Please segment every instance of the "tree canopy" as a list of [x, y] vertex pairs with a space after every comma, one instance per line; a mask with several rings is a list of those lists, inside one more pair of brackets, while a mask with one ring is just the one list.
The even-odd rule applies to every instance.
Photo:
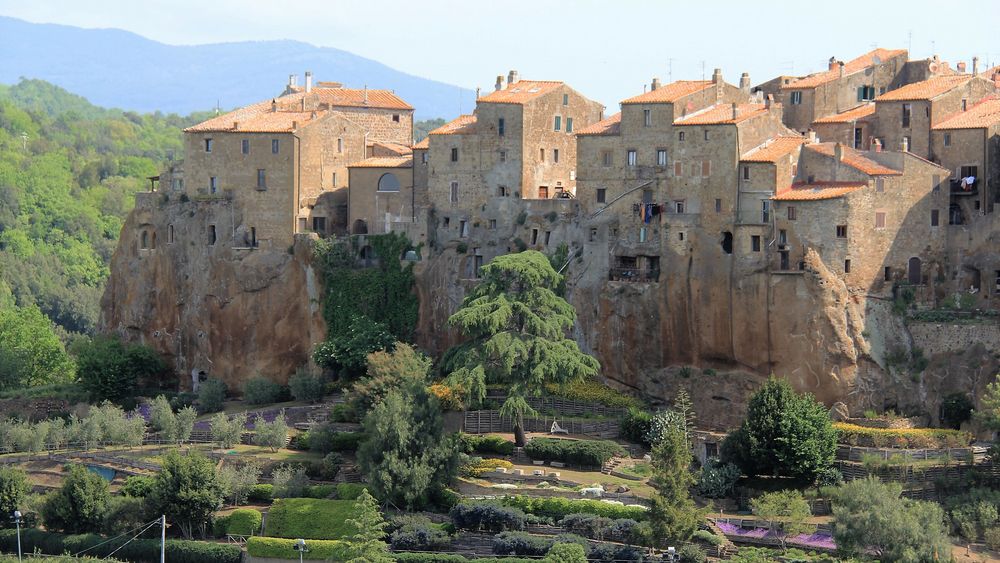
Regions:
[[160, 472], [156, 474], [154, 482], [148, 498], [151, 506], [157, 514], [166, 514], [168, 520], [178, 525], [184, 537], [190, 539], [197, 533], [203, 537], [214, 512], [221, 508], [226, 491], [215, 470], [215, 464], [207, 458], [199, 454], [181, 456], [177, 451], [171, 451], [165, 456]]
[[17, 388], [70, 381], [74, 377], [75, 365], [56, 334], [52, 323], [37, 306], [32, 305], [21, 307], [10, 305], [5, 307], [0, 303], [0, 390]]

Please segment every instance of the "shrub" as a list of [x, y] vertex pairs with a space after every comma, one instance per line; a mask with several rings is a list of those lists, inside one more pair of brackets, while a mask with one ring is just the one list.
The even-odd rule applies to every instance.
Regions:
[[360, 415], [351, 403], [340, 403], [331, 408], [330, 419], [334, 422], [348, 422], [355, 423], [360, 422]]
[[111, 498], [104, 516], [104, 521], [100, 531], [110, 536], [114, 536], [141, 527], [152, 518], [144, 498], [121, 496]]
[[677, 555], [680, 563], [704, 563], [707, 558], [705, 553], [695, 545], [687, 544], [678, 549]]
[[631, 407], [623, 419], [620, 428], [620, 437], [634, 443], [649, 445], [646, 441], [646, 437], [649, 433], [652, 421], [652, 414], [635, 407]]
[[303, 497], [318, 499], [323, 499], [330, 498], [336, 493], [336, 485], [332, 484], [321, 484], [319, 485], [312, 485], [306, 486], [303, 492]]
[[696, 486], [699, 494], [707, 498], [724, 498], [731, 495], [737, 482], [741, 475], [739, 468], [734, 463], [723, 463], [714, 458], [709, 458], [700, 471]]
[[611, 544], [600, 544], [598, 545], [591, 545], [587, 555], [588, 562], [609, 563], [616, 563], [633, 562], [640, 563], [647, 560], [644, 555], [644, 550], [640, 548], [631, 546], [622, 546]]
[[450, 545], [451, 537], [446, 531], [434, 525], [426, 516], [403, 516], [396, 519], [393, 524], [396, 530], [392, 531], [389, 537], [390, 546], [395, 551], [420, 551], [441, 550], [446, 548]]
[[528, 442], [525, 448], [526, 454], [534, 460], [558, 461], [584, 467], [600, 467], [609, 459], [615, 455], [625, 455], [625, 450], [620, 445], [612, 441], [577, 440], [550, 438], [535, 438]]
[[702, 541], [714, 546], [718, 546], [723, 545], [726, 541], [724, 537], [715, 534], [707, 530], [696, 530], [693, 535], [693, 539]]
[[952, 393], [943, 398], [941, 406], [941, 423], [948, 428], [958, 430], [963, 422], [970, 420], [973, 409], [973, 405], [968, 396], [964, 393]]
[[10, 525], [8, 516], [21, 507], [23, 501], [31, 490], [31, 486], [26, 473], [18, 467], [0, 466], [0, 516], [0, 528], [4, 528]]
[[366, 488], [365, 484], [347, 483], [340, 483], [336, 485], [336, 495], [338, 499], [345, 500], [357, 500]]
[[[257, 536], [249, 538], [246, 545], [248, 555], [257, 558], [290, 559], [296, 552], [294, 548], [296, 539], [287, 539]], [[346, 542], [335, 540], [310, 540], [307, 545], [309, 551], [305, 552], [302, 557], [306, 560], [345, 561], [348, 557], [348, 546]]]
[[356, 533], [355, 527], [345, 521], [357, 517], [354, 500], [333, 500], [325, 499], [293, 498], [279, 499], [275, 500], [268, 514], [267, 532], [270, 536], [286, 538], [325, 539], [339, 539]]
[[598, 403], [610, 407], [634, 408], [639, 409], [643, 408], [643, 403], [634, 397], [614, 389], [594, 379], [587, 379], [563, 385], [551, 384], [546, 385], [546, 391], [555, 396], [577, 401]]
[[452, 508], [449, 514], [456, 528], [479, 531], [498, 532], [512, 530], [523, 530], [525, 522], [525, 513], [517, 508], [491, 503], [471, 503], [461, 502]]
[[248, 536], [254, 535], [260, 531], [262, 522], [262, 513], [253, 509], [237, 509], [227, 516], [227, 521], [225, 529], [227, 534]]
[[521, 532], [502, 532], [494, 537], [493, 542], [493, 553], [497, 555], [512, 555], [543, 556], [552, 546], [555, 540], [547, 538], [535, 536]]
[[838, 422], [832, 425], [837, 432], [839, 442], [854, 446], [904, 448], [915, 449], [948, 448], [956, 448], [968, 446], [972, 440], [972, 436], [969, 432], [947, 429], [918, 428], [902, 429], [869, 428], [851, 424]]
[[141, 475], [134, 475], [126, 478], [120, 489], [120, 494], [131, 497], [146, 497], [152, 489], [154, 481], [152, 477]]
[[1000, 549], [1000, 527], [988, 528], [984, 533], [984, 540], [989, 549], [996, 551]]
[[283, 464], [272, 471], [272, 480], [273, 486], [272, 493], [274, 498], [294, 498], [304, 496], [309, 481], [304, 469], [299, 466], [292, 466], [287, 464]]
[[319, 402], [323, 398], [324, 385], [322, 379], [318, 376], [303, 370], [298, 370], [289, 380], [289, 387], [292, 397], [297, 401], [307, 401], [311, 403]]
[[221, 380], [212, 378], [200, 383], [198, 391], [198, 411], [201, 413], [208, 413], [217, 412], [223, 410], [223, 406], [226, 394], [226, 384]]
[[366, 438], [363, 432], [341, 432], [333, 431], [331, 426], [325, 425], [321, 425], [308, 431], [305, 440], [310, 451], [322, 453], [356, 451], [361, 443]]
[[465, 405], [462, 396], [462, 390], [442, 383], [430, 385], [427, 390], [438, 399], [441, 409], [445, 411], [460, 411], [464, 409]]
[[274, 403], [280, 400], [282, 393], [282, 386], [264, 377], [258, 376], [245, 381], [243, 388], [244, 398], [248, 404], [255, 405], [261, 405]]
[[331, 481], [335, 479], [340, 470], [343, 460], [342, 456], [334, 451], [326, 455], [322, 460], [311, 463], [307, 470], [308, 476], [313, 479]]
[[259, 502], [270, 502], [273, 498], [273, 484], [257, 484], [251, 488], [247, 500]]
[[636, 520], [627, 518], [614, 519], [587, 513], [577, 513], [568, 515], [561, 520], [559, 525], [568, 532], [593, 539], [600, 540], [614, 541], [624, 543], [632, 543], [638, 541], [637, 529], [639, 524]]
[[464, 433], [460, 435], [460, 445], [463, 451], [468, 454], [475, 453], [485, 454], [512, 455], [515, 447], [514, 442], [507, 440], [500, 436], [494, 435], [486, 435], [482, 436]]
[[81, 532], [89, 530], [98, 530], [102, 525], [111, 498], [107, 481], [80, 465], [72, 465], [63, 481], [61, 488], [47, 495], [42, 508], [43, 521], [48, 529], [72, 532]]
[[513, 463], [507, 460], [499, 459], [491, 459], [471, 458], [471, 461], [461, 467], [460, 472], [463, 476], [476, 478], [481, 476], [485, 473], [494, 471], [498, 467], [509, 469], [513, 467]]
[[570, 499], [558, 497], [532, 497], [521, 495], [512, 495], [499, 500], [501, 505], [517, 508], [528, 514], [560, 520], [571, 513], [588, 513], [615, 519], [622, 518], [628, 518], [640, 521], [647, 519], [646, 508], [639, 506], [626, 506], [597, 500], [583, 499]]

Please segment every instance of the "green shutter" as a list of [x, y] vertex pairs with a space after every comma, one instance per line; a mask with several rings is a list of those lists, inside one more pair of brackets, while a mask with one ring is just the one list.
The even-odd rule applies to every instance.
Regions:
[[569, 117], [567, 117], [566, 124], [566, 132], [568, 133], [572, 133], [573, 127], [573, 118]]
[[555, 120], [554, 129], [555, 131], [559, 131], [561, 128], [561, 116], [555, 116]]

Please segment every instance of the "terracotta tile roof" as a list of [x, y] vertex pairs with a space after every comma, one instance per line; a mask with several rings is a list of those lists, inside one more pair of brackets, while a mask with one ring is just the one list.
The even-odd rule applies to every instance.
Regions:
[[184, 132], [292, 132], [296, 125], [300, 128], [328, 113], [322, 110], [314, 112], [280, 111], [271, 111], [271, 100], [250, 105], [210, 119], [185, 129]]
[[[845, 145], [841, 145], [843, 152], [843, 163], [871, 176], [880, 175], [901, 175], [903, 172], [888, 167], [866, 157], [863, 153]], [[835, 143], [817, 143], [805, 145], [805, 149], [810, 150], [832, 157], [835, 155]]]
[[581, 129], [576, 132], [576, 136], [591, 136], [614, 135], [620, 134], [621, 115], [621, 111], [613, 115], [587, 127]]
[[385, 151], [394, 153], [397, 156], [404, 156], [412, 153], [412, 148], [409, 146], [397, 143], [382, 141], [377, 141], [369, 144], [369, 146], [375, 147], [379, 147]]
[[737, 115], [734, 119], [732, 104], [721, 103], [709, 107], [674, 121], [674, 126], [698, 125], [735, 124], [768, 112], [764, 104], [737, 104]]
[[413, 150], [425, 150], [429, 149], [429, 137], [426, 137], [412, 147]]
[[[877, 55], [882, 62], [895, 57], [906, 54], [907, 50], [892, 50], [879, 48], [864, 54], [844, 64], [844, 76], [856, 73], [874, 65], [874, 59]], [[839, 67], [807, 76], [783, 85], [781, 89], [804, 89], [813, 88], [840, 78], [840, 71]]]
[[366, 159], [349, 165], [348, 168], [411, 168], [413, 161], [412, 156], [400, 156], [396, 157], [371, 157]]
[[656, 89], [644, 93], [621, 101], [621, 104], [667, 103], [672, 103], [685, 96], [704, 90], [713, 86], [713, 82], [709, 81], [688, 81], [680, 80], [661, 86]]
[[462, 134], [472, 132], [477, 121], [476, 115], [462, 115], [446, 124], [429, 132], [428, 135]]
[[390, 90], [370, 89], [355, 89], [339, 87], [327, 87], [317, 86], [307, 95], [301, 87], [295, 88], [295, 92], [278, 98], [279, 102], [296, 102], [305, 97], [316, 97], [320, 102], [329, 104], [333, 107], [366, 107], [386, 109], [411, 110], [415, 109]]
[[939, 76], [923, 81], [909, 84], [876, 97], [876, 101], [896, 101], [929, 100], [941, 95], [971, 80], [973, 76], [960, 74], [959, 75]]
[[554, 90], [563, 85], [562, 81], [536, 81], [520, 80], [509, 85], [504, 89], [498, 91], [494, 91], [482, 97], [478, 98], [477, 102], [490, 103], [499, 103], [522, 104]]
[[1000, 97], [992, 96], [981, 100], [963, 112], [958, 113], [933, 126], [934, 130], [949, 129], [975, 129], [986, 128], [1000, 122]]
[[875, 114], [875, 103], [866, 103], [854, 108], [836, 114], [823, 117], [818, 119], [813, 122], [815, 124], [850, 123], [856, 121], [860, 121]]
[[772, 163], [798, 149], [799, 146], [806, 142], [806, 138], [797, 136], [777, 136], [754, 148], [743, 155], [740, 160], [747, 162], [768, 162]]
[[862, 189], [868, 185], [864, 183], [832, 182], [818, 182], [811, 184], [799, 183], [793, 184], [791, 188], [772, 197], [771, 200], [782, 201], [807, 201], [824, 200], [838, 198], [850, 193]]

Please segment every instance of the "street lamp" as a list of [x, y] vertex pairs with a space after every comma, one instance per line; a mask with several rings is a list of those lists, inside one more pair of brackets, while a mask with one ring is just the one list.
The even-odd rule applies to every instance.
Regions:
[[673, 562], [677, 561], [677, 555], [675, 547], [672, 546], [667, 548], [667, 560]]
[[18, 562], [21, 563], [22, 559], [22, 553], [20, 533], [20, 525], [22, 514], [18, 509], [13, 512], [13, 517], [16, 525], [17, 533], [17, 542]]
[[304, 539], [300, 538], [295, 541], [293, 549], [299, 552], [300, 563], [302, 563], [303, 559], [304, 553], [309, 551], [307, 547]]

